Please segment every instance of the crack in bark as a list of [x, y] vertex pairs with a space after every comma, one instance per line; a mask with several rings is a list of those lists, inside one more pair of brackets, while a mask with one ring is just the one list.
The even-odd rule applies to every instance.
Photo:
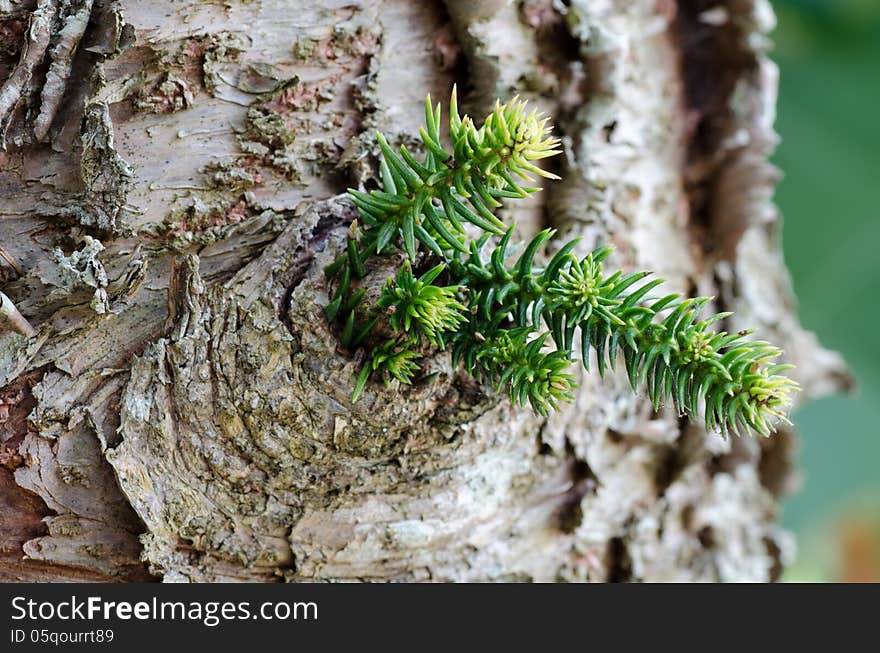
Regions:
[[565, 493], [565, 497], [557, 512], [557, 519], [558, 527], [564, 534], [573, 534], [581, 524], [584, 516], [582, 504], [584, 498], [587, 494], [595, 491], [599, 482], [593, 471], [585, 460], [578, 459], [570, 441], [566, 440], [565, 452], [570, 461], [570, 469], [569, 473], [571, 486]]
[[620, 537], [615, 537], [610, 540], [608, 544], [606, 565], [608, 569], [606, 581], [613, 583], [627, 582], [632, 580], [632, 561], [624, 538]]

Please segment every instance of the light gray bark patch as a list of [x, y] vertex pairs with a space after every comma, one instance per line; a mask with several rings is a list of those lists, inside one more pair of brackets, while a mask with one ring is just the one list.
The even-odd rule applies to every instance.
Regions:
[[683, 233], [689, 219], [680, 170], [686, 155], [679, 60], [671, 38], [671, 18], [662, 4], [646, 2], [572, 2], [565, 16], [569, 31], [578, 44], [588, 84], [584, 103], [560, 120], [565, 150], [561, 181], [549, 185], [548, 210], [551, 222], [559, 229], [558, 242], [562, 244], [572, 237], [582, 237], [582, 253], [602, 243], [615, 245], [614, 264], [622, 267], [651, 270], [669, 280], [673, 289], [686, 290], [697, 273], [694, 259]]
[[428, 46], [440, 31], [448, 32], [448, 18], [440, 2], [410, 2], [395, 0], [371, 7], [364, 5], [365, 22], [380, 32], [365, 74], [355, 78], [353, 85], [355, 106], [358, 111], [359, 133], [345, 145], [339, 164], [349, 175], [354, 185], [363, 185], [378, 177], [378, 149], [374, 132], [381, 131], [393, 143], [406, 145], [416, 151], [422, 146], [416, 135], [424, 117], [423, 103], [426, 93], [438, 100], [446, 100], [454, 82], [453, 71], [443, 65], [434, 48]]
[[100, 214], [90, 215], [86, 209], [80, 217], [89, 220], [83, 224], [113, 233], [125, 231], [122, 215], [133, 175], [133, 171], [117, 152], [114, 146], [113, 127], [107, 102], [100, 102], [87, 107], [83, 121], [82, 140], [82, 153], [80, 163], [80, 174], [86, 190], [86, 197], [90, 204], [99, 205], [104, 209]]
[[[522, 94], [539, 109], [553, 113], [554, 103], [543, 102], [531, 91], [528, 81], [539, 77], [539, 55], [536, 38], [536, 31], [521, 20], [519, 3], [499, 2], [495, 0], [472, 1], [448, 0], [445, 3], [457, 42], [463, 53], [465, 62], [461, 67], [467, 70], [466, 82], [458, 90], [460, 107], [478, 121], [491, 111], [496, 100]], [[539, 195], [530, 197], [521, 202], [511, 203], [498, 212], [506, 224], [516, 224], [515, 238], [529, 239], [543, 227], [543, 206], [547, 198]], [[445, 95], [434, 100], [447, 101]]]
[[[309, 64], [322, 64], [330, 68], [330, 73], [306, 82], [297, 75], [284, 80], [282, 73], [266, 64], [251, 65], [238, 72], [236, 89], [256, 96], [247, 108], [245, 130], [238, 136], [239, 146], [247, 156], [239, 158], [238, 177], [246, 183], [260, 173], [253, 171], [254, 163], [271, 168], [290, 180], [301, 181], [334, 168], [340, 163], [344, 150], [360, 127], [351, 114], [349, 84], [363, 72], [379, 48], [379, 33], [367, 26], [367, 18], [356, 11], [346, 25], [334, 30], [329, 37], [310, 42], [314, 57]], [[242, 169], [242, 163], [251, 167]]]
[[520, 20], [520, 4], [496, 0], [446, 0], [446, 5], [460, 43], [467, 55], [470, 79], [474, 81], [474, 93], [469, 99], [477, 116], [481, 116], [489, 111], [497, 98], [507, 98], [521, 91], [526, 80], [537, 77], [538, 52], [534, 30]]
[[256, 185], [262, 181], [262, 177], [258, 171], [241, 167], [234, 163], [210, 163], [202, 171], [207, 177], [207, 187], [213, 189], [218, 189], [236, 193], [240, 193]]
[[4, 387], [13, 381], [20, 375], [27, 370], [38, 352], [48, 339], [48, 333], [40, 333], [35, 337], [28, 337], [12, 331], [0, 332], [0, 387]]
[[208, 247], [216, 244], [218, 249], [223, 249], [229, 261], [246, 262], [259, 252], [260, 248], [271, 241], [283, 230], [290, 212], [277, 213], [268, 209], [261, 209], [250, 193], [245, 192], [239, 198], [231, 200], [219, 199], [204, 201], [196, 197], [172, 210], [162, 225], [145, 229], [140, 233], [164, 238], [163, 248], [173, 252], [185, 252], [194, 247]]
[[54, 271], [57, 276], [53, 278], [43, 278], [44, 283], [57, 287], [56, 293], [69, 294], [81, 287], [85, 287], [94, 294], [89, 304], [97, 314], [105, 314], [109, 309], [109, 301], [107, 291], [109, 280], [103, 264], [99, 259], [99, 255], [104, 249], [103, 243], [89, 236], [85, 235], [81, 249], [76, 250], [68, 256], [56, 247], [55, 254], [56, 267]]

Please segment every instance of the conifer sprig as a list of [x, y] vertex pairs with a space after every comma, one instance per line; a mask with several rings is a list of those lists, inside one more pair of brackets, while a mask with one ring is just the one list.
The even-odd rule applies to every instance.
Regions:
[[467, 308], [457, 300], [456, 295], [460, 290], [459, 286], [437, 286], [431, 284], [445, 268], [445, 264], [440, 263], [416, 279], [412, 273], [410, 265], [407, 261], [396, 277], [388, 280], [377, 303], [377, 307], [384, 310], [394, 331], [425, 337], [431, 344], [444, 346], [443, 333], [454, 332], [466, 319], [463, 313]]
[[[503, 200], [525, 197], [539, 189], [522, 185], [537, 176], [554, 178], [533, 163], [557, 153], [558, 140], [550, 136], [547, 118], [526, 110], [526, 103], [517, 99], [496, 106], [480, 127], [458, 113], [454, 89], [449, 117], [451, 150], [444, 149], [439, 135], [440, 107], [426, 101], [426, 126], [420, 131], [426, 154], [420, 162], [403, 147], [395, 152], [380, 134], [382, 191], [349, 191], [361, 215], [348, 234], [346, 253], [326, 270], [338, 287], [327, 309], [328, 318], [340, 324], [342, 344], [350, 350], [369, 342], [375, 325], [384, 319], [395, 336], [369, 348], [369, 358], [357, 381], [353, 397], [356, 401], [372, 374], [410, 384], [419, 370], [418, 360], [431, 348], [451, 347], [454, 366], [461, 362], [472, 375], [506, 392], [512, 400], [544, 414], [573, 399], [574, 378], [568, 370], [579, 349], [582, 363], [589, 370], [592, 351], [601, 376], [621, 358], [634, 391], [644, 387], [657, 409], [667, 399], [687, 417], [704, 416], [707, 427], [724, 432], [770, 434], [789, 408], [798, 385], [781, 373], [791, 366], [774, 363], [781, 351], [768, 343], [749, 339], [750, 331], [731, 334], [711, 328], [731, 314], [721, 312], [700, 320], [699, 312], [712, 298], [682, 298], [679, 294], [653, 295], [664, 280], [648, 279], [650, 272], [604, 273], [603, 262], [612, 250], [602, 246], [581, 259], [572, 254], [578, 240], [564, 244], [544, 266], [535, 265], [536, 258], [554, 233], [545, 229], [526, 244], [511, 245], [513, 229], [505, 227], [492, 212]], [[370, 256], [402, 252], [406, 262], [394, 278], [388, 280], [374, 306], [364, 306], [364, 290], [351, 291], [352, 282], [365, 276]], [[466, 223], [484, 232], [474, 240], [467, 237]], [[417, 277], [412, 270], [434, 265]], [[498, 244], [486, 251], [493, 238]]]
[[[645, 281], [650, 272], [603, 274], [602, 262], [612, 250], [602, 246], [580, 260], [570, 253], [577, 241], [568, 242], [542, 269], [533, 265], [534, 254], [553, 234], [552, 229], [539, 233], [515, 262], [508, 266], [510, 231], [489, 256], [483, 257], [479, 241], [466, 258], [456, 255], [450, 267], [470, 293], [470, 312], [480, 317], [450, 337], [454, 361], [461, 359], [472, 374], [480, 375], [486, 344], [515, 329], [518, 338], [547, 329], [556, 351], [571, 359], [579, 343], [583, 366], [590, 370], [590, 352], [594, 351], [600, 376], [621, 357], [634, 391], [644, 386], [657, 409], [669, 397], [679, 412], [693, 418], [703, 412], [708, 428], [768, 435], [777, 421], [786, 421], [785, 412], [798, 385], [780, 373], [791, 367], [772, 362], [783, 352], [766, 342], [747, 339], [751, 332], [728, 333], [710, 329], [731, 314], [721, 312], [699, 320], [699, 312], [712, 298], [682, 298], [678, 293], [655, 297], [651, 293], [663, 283], [662, 278]], [[513, 399], [520, 395], [509, 387]]]
[[501, 205], [500, 199], [526, 197], [540, 189], [522, 184], [533, 181], [533, 175], [551, 178], [557, 177], [533, 165], [535, 161], [557, 154], [558, 139], [550, 136], [550, 126], [536, 112], [526, 113], [526, 102], [515, 99], [504, 105], [498, 104], [479, 129], [468, 116], [459, 116], [455, 88], [453, 88], [450, 106], [450, 130], [451, 152], [444, 148], [440, 134], [441, 111], [439, 103], [433, 107], [429, 95], [425, 104], [426, 124], [420, 131], [426, 154], [420, 162], [403, 146], [396, 152], [381, 133], [376, 136], [382, 155], [380, 166], [383, 189], [367, 193], [349, 188], [350, 197], [359, 209], [361, 224], [349, 234], [347, 253], [328, 268], [328, 275], [340, 275], [340, 284], [326, 312], [330, 321], [335, 320], [343, 307], [352, 280], [362, 278], [365, 273], [364, 263], [369, 257], [402, 249], [411, 261], [415, 261], [422, 247], [443, 261], [453, 250], [467, 252], [464, 224], [470, 224], [490, 234], [504, 235], [506, 227], [491, 211]]

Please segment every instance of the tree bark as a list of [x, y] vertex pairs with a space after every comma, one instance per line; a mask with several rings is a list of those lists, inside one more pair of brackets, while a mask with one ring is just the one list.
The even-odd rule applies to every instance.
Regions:
[[0, 580], [131, 580], [202, 581], [413, 580], [464, 581], [775, 580], [793, 552], [791, 537], [776, 525], [779, 498], [791, 488], [794, 434], [786, 427], [767, 440], [725, 439], [631, 394], [623, 374], [581, 375], [576, 403], [545, 419], [515, 406], [451, 367], [447, 354], [429, 359], [433, 381], [409, 386], [369, 384], [359, 403], [349, 401], [362, 356], [344, 353], [322, 314], [329, 294], [322, 268], [336, 256], [355, 211], [344, 195], [345, 187], [376, 183], [376, 129], [397, 143], [416, 144], [424, 94], [443, 100], [456, 82], [472, 116], [518, 92], [551, 115], [566, 150], [552, 165], [562, 177], [529, 202], [502, 212], [525, 235], [552, 224], [559, 242], [580, 235], [584, 252], [601, 242], [615, 245], [614, 266], [655, 270], [679, 292], [716, 295], [715, 308], [737, 311], [724, 328], [757, 327], [761, 336], [784, 347], [808, 398], [849, 383], [842, 361], [800, 328], [779, 245], [780, 222], [772, 200], [776, 69], [765, 53], [774, 19], [767, 0], [445, 0], [216, 0], [181, 3], [168, 0], [0, 0], [0, 95], [0, 231], [2, 291], [25, 324], [0, 318]]

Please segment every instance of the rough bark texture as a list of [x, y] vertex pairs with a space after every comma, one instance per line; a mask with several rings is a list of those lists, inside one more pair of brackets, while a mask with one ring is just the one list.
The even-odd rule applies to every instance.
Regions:
[[347, 185], [374, 184], [377, 162], [373, 134], [379, 128], [395, 142], [415, 143], [425, 93], [445, 99], [455, 81], [465, 93], [465, 110], [480, 115], [494, 99], [521, 93], [551, 114], [566, 148], [554, 168], [564, 179], [507, 215], [525, 235], [549, 224], [591, 246], [612, 242], [616, 266], [655, 270], [681, 292], [717, 295], [716, 307], [738, 311], [727, 330], [753, 326], [785, 348], [808, 397], [848, 383], [843, 363], [800, 328], [779, 245], [779, 219], [772, 202], [776, 68], [764, 54], [774, 19], [767, 0], [371, 1], [3, 0], [0, 4], [0, 120], [6, 150], [0, 152], [0, 278], [5, 298], [36, 331], [0, 320], [0, 579], [5, 580], [594, 580], [773, 580], [792, 554], [792, 542], [775, 524], [779, 497], [790, 487], [794, 435], [786, 428], [769, 440], [724, 440], [631, 393], [623, 376], [583, 376], [575, 404], [546, 420], [518, 408], [459, 373], [442, 354], [428, 364], [436, 379], [413, 387], [370, 384], [357, 405], [349, 399], [361, 359], [343, 352], [321, 313], [329, 291], [321, 268], [337, 253], [354, 209], [342, 194]]

